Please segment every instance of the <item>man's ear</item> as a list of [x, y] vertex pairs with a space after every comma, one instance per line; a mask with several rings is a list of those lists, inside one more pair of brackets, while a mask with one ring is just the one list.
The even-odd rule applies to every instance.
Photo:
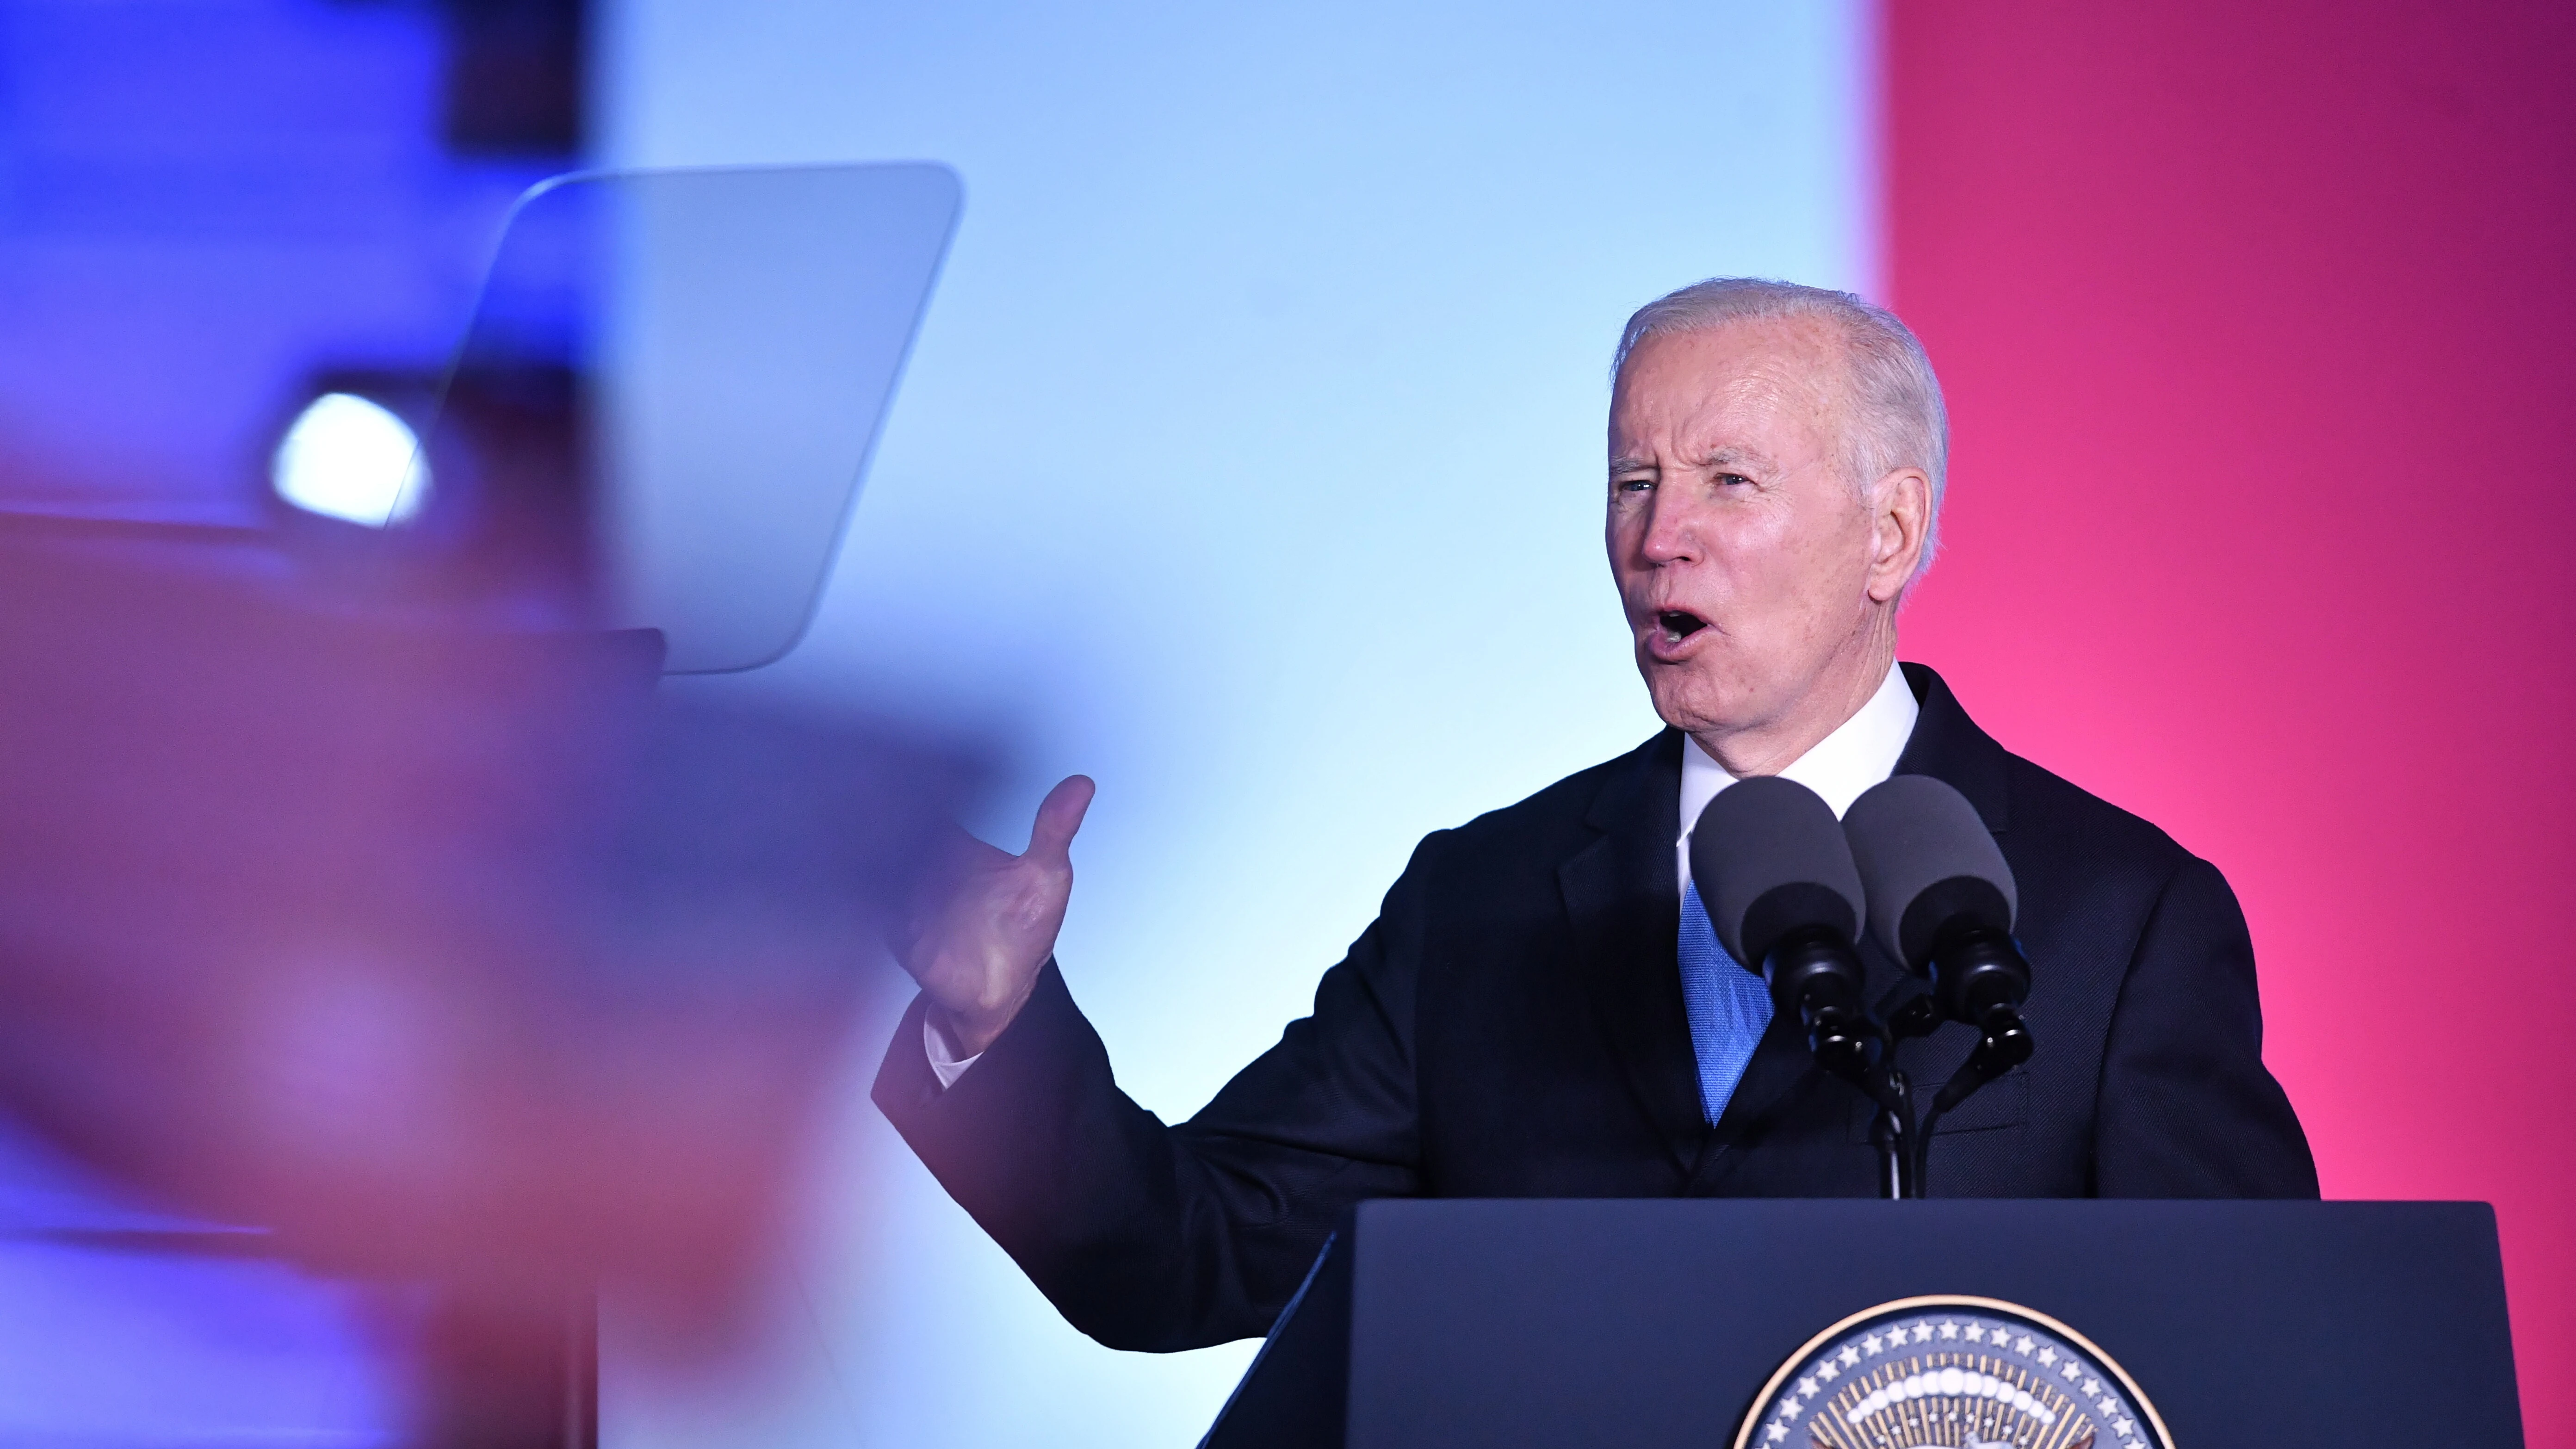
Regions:
[[1886, 474], [1871, 489], [1872, 554], [1866, 589], [1871, 601], [1884, 604], [1895, 600], [1914, 576], [1923, 555], [1930, 518], [1931, 487], [1928, 477], [1921, 469], [1905, 468]]

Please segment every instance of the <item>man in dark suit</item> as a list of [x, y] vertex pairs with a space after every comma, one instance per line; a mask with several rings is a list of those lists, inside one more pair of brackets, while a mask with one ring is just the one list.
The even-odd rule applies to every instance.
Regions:
[[[1024, 856], [980, 851], [898, 953], [923, 987], [879, 1071], [874, 1098], [935, 1174], [1075, 1324], [1111, 1346], [1176, 1350], [1266, 1332], [1345, 1206], [1372, 1196], [1863, 1196], [1878, 1185], [1864, 1100], [1813, 1066], [1798, 1032], [1714, 939], [1687, 873], [1687, 832], [1708, 797], [1749, 774], [1798, 778], [1840, 809], [1891, 772], [1940, 777], [1971, 800], [2014, 870], [2034, 987], [2026, 1013], [2038, 1054], [1944, 1120], [1931, 1157], [1933, 1192], [1959, 1196], [2314, 1196], [2315, 1169], [2287, 1099], [2262, 1065], [2253, 954], [2241, 914], [2223, 877], [2154, 828], [2006, 751], [1973, 723], [1934, 671], [1894, 664], [1896, 609], [1931, 556], [1947, 450], [1940, 392], [1918, 343], [1894, 316], [1839, 293], [1733, 278], [1686, 288], [1639, 311], [1622, 338], [1611, 417], [1607, 544], [1648, 689], [1668, 728], [1633, 751], [1421, 844], [1373, 923], [1319, 985], [1315, 1007], [1188, 1123], [1170, 1128], [1126, 1098], [1051, 957], [1072, 883], [1067, 848], [1091, 794], [1079, 776], [1048, 795]], [[1917, 1081], [1942, 1078], [1967, 1054], [1971, 1033], [1954, 1024], [1899, 1051]], [[1871, 991], [1885, 1006], [1920, 988], [1873, 951]]]

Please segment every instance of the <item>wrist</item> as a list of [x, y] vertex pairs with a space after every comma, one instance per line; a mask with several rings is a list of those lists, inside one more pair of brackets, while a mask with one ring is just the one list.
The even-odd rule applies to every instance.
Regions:
[[993, 1005], [961, 1010], [935, 1000], [928, 1007], [927, 1018], [957, 1060], [963, 1060], [979, 1056], [1009, 1027], [1033, 992], [1035, 980], [1034, 976], [1008, 999]]

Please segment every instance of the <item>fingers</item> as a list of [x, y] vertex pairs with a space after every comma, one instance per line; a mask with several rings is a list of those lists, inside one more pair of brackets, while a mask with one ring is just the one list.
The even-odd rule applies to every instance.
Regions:
[[1033, 827], [1027, 857], [1055, 864], [1069, 864], [1069, 846], [1080, 826], [1096, 791], [1096, 783], [1088, 777], [1076, 774], [1058, 783], [1048, 794], [1039, 807]]

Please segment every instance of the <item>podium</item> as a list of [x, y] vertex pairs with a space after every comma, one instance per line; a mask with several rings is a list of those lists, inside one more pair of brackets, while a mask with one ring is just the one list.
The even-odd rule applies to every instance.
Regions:
[[[1920, 1444], [2152, 1445], [2147, 1424], [1982, 1437], [1902, 1402], [1848, 1427], [1794, 1414], [1817, 1374], [1781, 1375], [1830, 1329], [1892, 1303], [1985, 1300], [2033, 1311], [2118, 1365], [2182, 1449], [2463, 1445], [2517, 1446], [2523, 1443], [2494, 1214], [2485, 1204], [2147, 1201], [1395, 1200], [1364, 1203], [1348, 1215], [1206, 1438], [1201, 1449], [1431, 1449], [1435, 1446], [1732, 1446], [1758, 1398], [1791, 1406], [1762, 1412], [1740, 1441], [1769, 1449]], [[1856, 1336], [1844, 1357], [1864, 1369]]]

